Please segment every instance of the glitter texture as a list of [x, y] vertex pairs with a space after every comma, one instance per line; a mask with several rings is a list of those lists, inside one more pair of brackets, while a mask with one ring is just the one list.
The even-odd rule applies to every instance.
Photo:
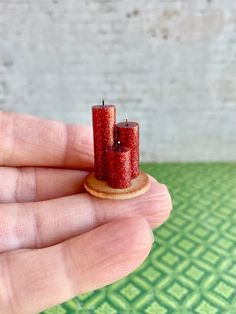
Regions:
[[121, 147], [119, 148], [109, 148], [106, 150], [107, 168], [108, 181], [107, 183], [110, 187], [120, 189], [127, 188], [131, 186], [131, 159], [130, 148]]
[[114, 135], [116, 119], [116, 107], [113, 105], [96, 105], [92, 107], [93, 130], [94, 146], [94, 151], [95, 175], [97, 179], [104, 180], [107, 178], [106, 169], [106, 148], [114, 146]]
[[130, 148], [131, 152], [131, 176], [132, 178], [136, 178], [139, 174], [139, 124], [135, 122], [131, 122], [125, 121], [127, 122], [122, 122], [117, 124], [117, 130], [116, 128], [117, 136], [117, 140], [120, 141], [121, 146], [124, 147]]

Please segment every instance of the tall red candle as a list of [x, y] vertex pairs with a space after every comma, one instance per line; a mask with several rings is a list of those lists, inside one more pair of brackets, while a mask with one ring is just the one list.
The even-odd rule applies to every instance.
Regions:
[[111, 147], [113, 148], [109, 148], [106, 150], [107, 168], [107, 172], [108, 180], [107, 184], [113, 188], [121, 189], [123, 188], [127, 188], [131, 186], [131, 158], [130, 149], [125, 147]]
[[116, 107], [113, 105], [105, 105], [103, 101], [103, 105], [98, 105], [92, 106], [93, 133], [94, 143], [94, 160], [95, 174], [96, 178], [101, 180], [105, 180], [107, 176], [106, 171], [106, 148], [113, 146], [114, 142], [114, 135], [116, 119]]
[[131, 175], [133, 179], [137, 177], [139, 174], [139, 124], [135, 122], [129, 122], [126, 118], [126, 122], [122, 122], [117, 124], [117, 140], [120, 141], [122, 147], [126, 147], [130, 148], [131, 152]]

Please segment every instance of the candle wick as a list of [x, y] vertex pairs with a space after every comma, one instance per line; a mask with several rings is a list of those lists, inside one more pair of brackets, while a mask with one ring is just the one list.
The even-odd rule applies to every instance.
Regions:
[[119, 150], [120, 148], [120, 141], [117, 141], [116, 144], [116, 150]]
[[128, 118], [126, 118], [126, 126], [128, 126]]
[[102, 105], [105, 106], [104, 99], [102, 101]]

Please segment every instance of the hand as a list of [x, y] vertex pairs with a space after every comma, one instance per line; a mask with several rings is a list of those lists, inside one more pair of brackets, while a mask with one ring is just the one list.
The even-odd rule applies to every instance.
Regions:
[[127, 275], [140, 265], [149, 253], [152, 243], [151, 227], [157, 227], [166, 220], [171, 210], [171, 199], [166, 187], [151, 178], [151, 188], [146, 194], [130, 200], [120, 201], [102, 200], [91, 196], [83, 190], [84, 179], [93, 166], [93, 153], [91, 129], [84, 127], [43, 120], [38, 118], [11, 113], [0, 113], [0, 247], [0, 302], [1, 314], [15, 313], [19, 314], [35, 313], [71, 298], [78, 294], [90, 291], [107, 285]]

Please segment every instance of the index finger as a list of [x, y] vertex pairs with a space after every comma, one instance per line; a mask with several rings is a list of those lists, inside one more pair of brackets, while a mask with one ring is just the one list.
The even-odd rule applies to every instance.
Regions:
[[93, 156], [92, 133], [91, 127], [63, 123], [58, 121], [54, 121], [46, 120], [32, 116], [6, 112], [0, 112], [0, 166], [32, 166], [51, 167], [78, 168], [86, 170], [90, 170], [93, 166]]

